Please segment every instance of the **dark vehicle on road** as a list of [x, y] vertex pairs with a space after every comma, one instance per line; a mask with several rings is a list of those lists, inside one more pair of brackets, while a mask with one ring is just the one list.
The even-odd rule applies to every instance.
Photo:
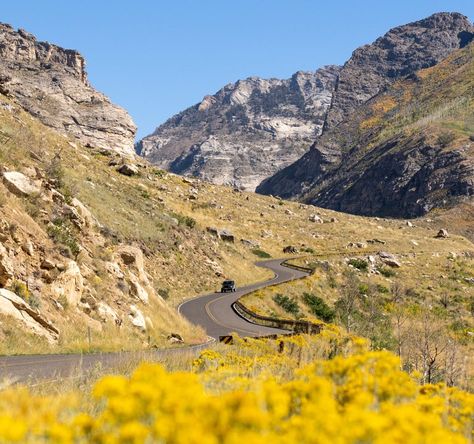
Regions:
[[222, 283], [221, 292], [222, 293], [231, 292], [235, 292], [236, 290], [235, 282], [231, 280], [227, 280]]

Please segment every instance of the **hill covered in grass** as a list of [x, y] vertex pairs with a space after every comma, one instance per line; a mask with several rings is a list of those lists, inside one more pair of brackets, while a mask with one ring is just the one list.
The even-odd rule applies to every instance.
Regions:
[[474, 166], [473, 162], [474, 138], [473, 106], [474, 100], [474, 44], [472, 43], [452, 54], [435, 66], [421, 70], [397, 82], [352, 113], [350, 117], [322, 136], [305, 156], [261, 185], [256, 191], [294, 198], [325, 207], [358, 214], [397, 217], [417, 217], [439, 208], [449, 208], [459, 203], [472, 204], [474, 189]]

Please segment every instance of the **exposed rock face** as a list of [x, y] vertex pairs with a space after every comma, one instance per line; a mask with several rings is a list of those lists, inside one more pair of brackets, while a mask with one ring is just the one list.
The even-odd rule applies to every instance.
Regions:
[[[301, 159], [265, 181], [257, 188], [257, 192], [291, 198], [297, 198], [316, 205], [359, 214], [416, 217], [461, 196], [473, 196], [474, 170], [469, 142], [463, 138], [448, 149], [432, 135], [440, 131], [437, 123], [447, 119], [462, 120], [467, 111], [455, 108], [450, 117], [443, 112], [444, 107], [456, 107], [455, 103], [467, 103], [471, 89], [467, 86], [472, 81], [473, 45], [468, 43], [474, 34], [474, 28], [465, 17], [459, 14], [442, 13], [434, 15], [424, 20], [394, 29], [374, 43], [357, 50], [341, 71], [340, 80], [326, 124], [324, 133]], [[418, 75], [416, 69], [433, 66], [451, 52], [452, 57]], [[403, 82], [393, 83], [396, 78], [404, 77]]]
[[37, 183], [36, 183], [21, 173], [12, 171], [10, 172], [5, 172], [3, 175], [3, 181], [10, 192], [20, 197], [25, 197], [30, 195], [35, 194], [40, 192], [40, 188]]
[[77, 307], [83, 294], [84, 286], [84, 280], [79, 267], [75, 261], [70, 261], [67, 266], [65, 271], [60, 274], [52, 286], [52, 291], [57, 299], [65, 298], [71, 307]]
[[13, 97], [28, 111], [47, 125], [61, 132], [77, 138], [83, 145], [113, 150], [129, 155], [133, 154], [133, 144], [136, 128], [131, 118], [125, 110], [111, 103], [107, 97], [93, 89], [88, 83], [84, 59], [77, 51], [64, 49], [46, 42], [37, 41], [34, 36], [23, 30], [15, 31], [10, 25], [0, 24], [0, 91]]
[[252, 190], [265, 178], [299, 158], [321, 132], [331, 100], [339, 69], [335, 66], [328, 66], [313, 72], [297, 72], [288, 80], [250, 78], [228, 85], [212, 96], [206, 96], [202, 102], [178, 114], [159, 127], [153, 134], [144, 138], [137, 146], [138, 153], [163, 168], [179, 174], [192, 175], [220, 184], [227, 184]]
[[397, 78], [404, 77], [418, 70], [432, 66], [436, 64], [454, 50], [466, 45], [470, 39], [470, 33], [474, 32], [474, 28], [466, 17], [457, 13], [437, 13], [425, 19], [394, 28], [371, 44], [363, 46], [355, 50], [350, 58], [341, 69], [332, 103], [326, 119], [325, 130], [333, 127], [346, 118], [360, 105], [366, 102], [377, 94]]
[[44, 318], [36, 311], [31, 308], [26, 302], [14, 293], [8, 290], [2, 288], [0, 291], [0, 314], [10, 316], [24, 324], [29, 329], [38, 335], [46, 338], [49, 342], [53, 342], [57, 340], [59, 336], [59, 332], [57, 328]]

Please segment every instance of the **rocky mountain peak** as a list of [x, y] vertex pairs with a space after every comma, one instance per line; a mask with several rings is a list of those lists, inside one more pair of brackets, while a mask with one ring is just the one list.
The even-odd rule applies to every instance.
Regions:
[[38, 63], [46, 69], [50, 68], [54, 64], [61, 65], [68, 68], [68, 71], [79, 79], [85, 84], [88, 84], [87, 75], [85, 68], [85, 59], [78, 51], [69, 49], [64, 49], [48, 42], [38, 41], [34, 35], [22, 29], [15, 30], [11, 25], [0, 23], [0, 57], [4, 60], [27, 63]]
[[326, 120], [325, 129], [333, 127], [349, 116], [357, 107], [376, 95], [394, 80], [408, 75], [420, 69], [426, 68], [434, 65], [447, 56], [454, 50], [463, 47], [471, 40], [474, 33], [474, 28], [468, 18], [458, 13], [437, 13], [422, 20], [393, 28], [370, 44], [365, 45], [355, 50], [350, 58], [344, 65], [340, 73], [333, 101]]
[[206, 95], [200, 103], [176, 115], [155, 130], [153, 134], [144, 138], [137, 147], [140, 154], [158, 165], [175, 173], [193, 175], [218, 183], [224, 183], [252, 190], [262, 180], [301, 156], [321, 132], [327, 110], [330, 104], [339, 69], [337, 66], [328, 66], [313, 72], [298, 72], [288, 79], [266, 79], [251, 77], [227, 85], [213, 95]]
[[0, 24], [0, 91], [16, 100], [22, 107], [47, 125], [62, 133], [77, 139], [83, 145], [116, 151], [131, 157], [134, 153], [133, 146], [136, 127], [131, 118], [125, 110], [111, 103], [108, 98], [90, 86], [85, 68], [86, 64], [84, 57], [77, 51], [63, 48], [47, 42], [38, 41], [34, 36], [23, 29], [15, 30], [8, 24]]

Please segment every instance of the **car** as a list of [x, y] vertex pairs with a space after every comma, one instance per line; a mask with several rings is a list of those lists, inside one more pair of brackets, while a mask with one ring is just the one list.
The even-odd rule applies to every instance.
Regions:
[[235, 282], [231, 280], [225, 280], [222, 284], [221, 289], [221, 293], [231, 292], [235, 292], [236, 290]]

